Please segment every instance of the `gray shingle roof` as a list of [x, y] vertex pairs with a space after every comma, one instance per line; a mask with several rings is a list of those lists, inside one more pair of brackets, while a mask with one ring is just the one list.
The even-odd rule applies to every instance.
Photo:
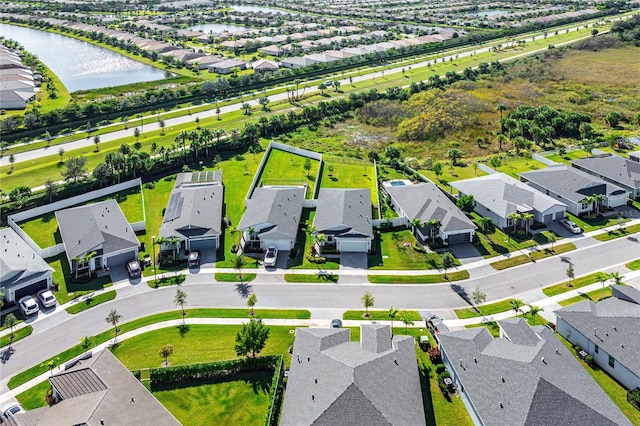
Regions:
[[[534, 327], [532, 331], [539, 337], [533, 341], [530, 331], [523, 330], [529, 327], [522, 318], [503, 326], [503, 322], [498, 323], [519, 344], [504, 338], [494, 339], [485, 327], [440, 333], [439, 338], [444, 357], [450, 360], [453, 373], [460, 381], [466, 394], [484, 424], [509, 426], [522, 425], [534, 426], [568, 424], [609, 425], [630, 425], [631, 423], [557, 338], [553, 331], [543, 326]], [[569, 423], [561, 420], [570, 419]], [[519, 326], [522, 330], [516, 331]]]
[[589, 157], [572, 161], [572, 164], [591, 173], [611, 179], [613, 181], [631, 188], [640, 188], [640, 163], [627, 159], [617, 155], [609, 155], [605, 156]]
[[8, 288], [19, 284], [25, 280], [30, 280], [40, 276], [44, 277], [52, 273], [53, 269], [20, 238], [17, 233], [10, 228], [5, 228], [0, 230], [0, 286]]
[[196, 174], [192, 173], [180, 173], [176, 179], [176, 183], [171, 193], [169, 204], [165, 212], [159, 235], [164, 238], [175, 236], [183, 238], [215, 236], [222, 234], [222, 210], [224, 195], [224, 188], [221, 182], [221, 173], [214, 176], [210, 182], [200, 182]]
[[475, 201], [502, 217], [506, 217], [511, 213], [521, 210], [526, 210], [532, 208], [540, 212], [543, 212], [555, 206], [566, 206], [566, 205], [530, 187], [524, 183], [518, 181], [502, 173], [498, 173], [469, 179], [452, 182], [451, 185], [463, 193], [473, 195]]
[[91, 251], [102, 244], [103, 255], [139, 246], [139, 242], [131, 226], [127, 221], [118, 204], [115, 200], [111, 199], [93, 204], [56, 211], [56, 217], [68, 259], [73, 259]]
[[[422, 402], [421, 391], [413, 338], [409, 336], [391, 336], [389, 327], [381, 325], [362, 325], [361, 342], [351, 342], [349, 329], [297, 329], [281, 420], [281, 425], [360, 425], [364, 424], [381, 425], [401, 425], [414, 426], [426, 424]], [[389, 397], [402, 394], [401, 398]]]
[[[589, 339], [594, 339], [593, 329], [597, 329], [597, 340], [595, 340], [599, 347], [612, 356], [620, 363], [640, 377], [640, 306], [635, 303], [615, 297], [611, 297], [596, 303], [586, 300], [555, 311], [556, 316], [561, 318]], [[640, 291], [628, 287], [627, 293], [636, 293], [634, 297], [640, 298]]]
[[419, 219], [424, 223], [430, 220], [439, 220], [441, 225], [440, 229], [445, 232], [468, 230], [473, 230], [477, 228], [473, 222], [461, 211], [457, 207], [437, 186], [432, 183], [419, 183], [419, 184], [400, 186], [392, 186], [385, 189], [398, 206], [403, 210], [410, 220]]
[[344, 189], [322, 188], [319, 193], [314, 222], [315, 227], [319, 233], [331, 234], [339, 236], [358, 237], [364, 237], [373, 238], [371, 197], [369, 189]]
[[529, 172], [521, 173], [520, 176], [567, 199], [579, 204], [583, 199], [596, 193], [607, 196], [618, 195], [627, 192], [627, 190], [572, 167], [565, 165], [559, 165], [557, 166], [550, 166], [546, 168]]
[[245, 231], [252, 227], [257, 229], [258, 225], [266, 225], [261, 228], [260, 237], [279, 238], [287, 238], [296, 239], [305, 196], [305, 188], [301, 187], [260, 187], [255, 189], [251, 198], [246, 201], [246, 209], [237, 228]]
[[18, 414], [15, 418], [18, 426], [53, 424], [74, 424], [99, 425], [102, 418], [107, 425], [137, 425], [152, 426], [180, 424], [170, 412], [119, 362], [108, 349], [100, 352], [89, 359], [81, 362], [65, 372], [51, 377], [52, 383], [62, 384], [63, 388], [69, 391], [69, 397], [50, 407], [45, 407]]

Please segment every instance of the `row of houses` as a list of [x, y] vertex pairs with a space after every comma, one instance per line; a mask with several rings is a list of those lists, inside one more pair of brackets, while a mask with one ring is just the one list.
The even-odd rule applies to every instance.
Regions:
[[41, 82], [41, 76], [29, 67], [23, 64], [22, 59], [22, 53], [15, 49], [11, 49], [0, 43], [0, 106], [4, 109], [25, 109], [27, 105], [35, 100], [36, 96], [36, 87], [40, 86]]

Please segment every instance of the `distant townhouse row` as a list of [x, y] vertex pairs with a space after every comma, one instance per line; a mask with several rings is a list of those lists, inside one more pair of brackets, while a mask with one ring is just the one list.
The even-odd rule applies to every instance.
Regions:
[[36, 87], [40, 86], [41, 82], [41, 76], [23, 63], [20, 51], [12, 49], [0, 44], [0, 104], [3, 109], [25, 109], [27, 105], [35, 100], [36, 96]]

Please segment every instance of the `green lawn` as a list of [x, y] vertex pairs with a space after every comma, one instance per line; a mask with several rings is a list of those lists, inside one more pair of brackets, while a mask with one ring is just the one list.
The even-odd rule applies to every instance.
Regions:
[[0, 337], [0, 348], [7, 346], [11, 343], [13, 343], [30, 335], [33, 331], [33, 327], [30, 325], [17, 329], [14, 328], [14, 338], [10, 340], [10, 334]]
[[627, 390], [614, 379], [596, 365], [592, 367], [588, 365], [576, 355], [571, 344], [560, 335], [556, 333], [556, 335], [568, 348], [571, 353], [575, 356], [578, 361], [592, 378], [597, 382], [604, 391], [630, 420], [633, 425], [640, 425], [640, 411], [636, 410], [627, 400]]
[[[160, 367], [163, 360], [157, 353], [165, 344], [173, 344], [174, 354], [170, 359], [172, 365], [182, 365], [196, 363], [210, 362], [236, 358], [234, 347], [235, 336], [242, 326], [210, 325], [189, 325], [189, 330], [182, 335], [177, 327], [170, 327], [152, 331], [123, 341], [112, 351], [129, 370]], [[289, 362], [288, 348], [293, 342], [295, 334], [289, 331], [294, 327], [269, 326], [270, 334], [265, 347], [260, 355], [287, 354], [286, 366]]]
[[[438, 269], [441, 264], [441, 256], [437, 253], [433, 252], [425, 253], [420, 245], [410, 230], [401, 228], [394, 228], [396, 229], [378, 233], [378, 237], [372, 241], [373, 254], [368, 256], [368, 265], [370, 269], [379, 270], [413, 270]], [[456, 259], [456, 265], [460, 264]]]
[[[369, 316], [368, 318], [364, 316], [366, 312], [365, 310], [349, 310], [344, 312], [343, 316], [343, 320], [360, 320], [383, 321], [390, 321], [389, 313], [388, 311], [374, 310], [369, 310]], [[402, 324], [400, 318], [403, 316], [412, 321], [421, 322], [422, 318], [418, 312], [409, 310], [411, 311], [398, 311], [398, 312], [394, 321], [395, 324]]]
[[[482, 322], [484, 323], [466, 325], [465, 328], [469, 328], [486, 327], [492, 335], [496, 338], [500, 337], [500, 329], [497, 321]], [[535, 319], [528, 315], [524, 316], [529, 325], [533, 326], [536, 325], [544, 325], [548, 321], [538, 314], [536, 314]]]
[[[551, 256], [567, 252], [576, 249], [576, 247], [572, 242], [559, 245], [555, 245], [553, 250], [549, 249], [534, 251], [532, 255], [534, 261], [540, 260]], [[497, 270], [501, 270], [523, 264], [532, 262], [531, 258], [527, 255], [518, 255], [506, 259], [491, 263], [490, 266]]]
[[640, 268], [640, 259], [636, 259], [636, 260], [630, 262], [625, 265], [628, 269], [633, 270], [639, 270]]
[[216, 281], [223, 282], [248, 282], [252, 281], [256, 278], [256, 274], [247, 273], [243, 273], [241, 278], [238, 273], [215, 273], [214, 277], [215, 277]]
[[582, 301], [587, 299], [595, 302], [611, 297], [612, 293], [612, 290], [610, 286], [605, 286], [604, 291], [601, 289], [592, 291], [587, 293], [583, 293], [577, 296], [558, 302], [563, 307], [571, 305]]
[[377, 186], [375, 178], [375, 170], [373, 164], [367, 161], [350, 158], [342, 157], [323, 156], [324, 164], [320, 188], [370, 188], [372, 205], [375, 211], [373, 218], [377, 219], [377, 207], [378, 201]]
[[46, 380], [17, 395], [16, 394], [16, 398], [25, 410], [30, 410], [38, 408], [47, 406], [45, 398], [47, 392], [51, 387], [50, 381]]
[[545, 295], [549, 297], [553, 296], [572, 290], [588, 285], [598, 282], [598, 273], [595, 273], [573, 279], [571, 282], [567, 281], [551, 286], [547, 287], [542, 290]]
[[494, 169], [500, 172], [507, 174], [516, 179], [519, 180], [519, 173], [521, 173], [529, 171], [542, 169], [546, 167], [544, 164], [536, 160], [532, 159], [527, 160], [520, 157], [516, 158], [512, 157], [504, 157], [502, 160], [502, 165]]
[[231, 375], [218, 383], [193, 386], [163, 391], [152, 392], [154, 396], [183, 424], [196, 424], [200, 425], [213, 424], [236, 425], [255, 425], [264, 423], [271, 403], [269, 391], [273, 373], [267, 370], [247, 372]]
[[[567, 211], [566, 215], [569, 219], [576, 223], [584, 232], [594, 231], [606, 227], [613, 226], [617, 224], [617, 217], [611, 216], [604, 216], [600, 215], [594, 219], [590, 219], [584, 216], [577, 217], [568, 212]], [[593, 238], [597, 238], [600, 236], [596, 236]]]
[[571, 151], [567, 151], [563, 156], [558, 155], [560, 154], [545, 155], [546, 159], [547, 158], [558, 163], [562, 163], [570, 165], [571, 161], [579, 159], [585, 158], [589, 155], [585, 151], [581, 150], [575, 150]]
[[472, 318], [491, 315], [507, 311], [512, 310], [510, 302], [515, 299], [508, 299], [503, 301], [482, 305], [477, 305], [478, 311], [472, 308], [468, 308], [456, 309], [455, 312], [459, 319], [463, 319]]
[[[52, 246], [62, 242], [54, 212], [51, 212], [18, 224], [34, 241], [39, 247], [44, 248]], [[142, 204], [142, 196], [139, 186], [110, 195], [93, 200], [86, 204], [91, 204], [110, 199], [115, 199], [129, 222], [138, 222], [144, 220]]]
[[[317, 269], [319, 272], [329, 270], [338, 270], [340, 266], [338, 259], [328, 260], [322, 264], [311, 263], [306, 256], [310, 251], [311, 246], [313, 242], [313, 237], [307, 235], [306, 230], [301, 228], [298, 231], [295, 250], [295, 256], [287, 260], [287, 268], [296, 269]], [[302, 224], [307, 223], [312, 224], [315, 216], [315, 210], [303, 209], [300, 222]]]
[[607, 241], [619, 238], [628, 236], [637, 232], [640, 232], [640, 223], [635, 225], [628, 226], [626, 227], [620, 228], [601, 234], [595, 235], [594, 238], [600, 241]]
[[458, 165], [451, 167], [451, 165], [443, 162], [441, 162], [442, 166], [442, 173], [439, 177], [432, 171], [434, 170], [422, 169], [418, 170], [418, 172], [447, 191], [449, 191], [448, 183], [455, 181], [472, 178], [486, 175], [486, 173], [479, 169], [475, 170], [473, 165]]
[[285, 274], [284, 278], [285, 282], [302, 283], [337, 283], [339, 279], [338, 275], [330, 273], [319, 273], [317, 274]]
[[[476, 233], [479, 242], [475, 246], [484, 257], [488, 258], [531, 247], [538, 245], [549, 243], [549, 238], [552, 232], [547, 230], [533, 234], [531, 238], [527, 239], [520, 239], [506, 234], [497, 227], [493, 233], [483, 233], [479, 228]], [[476, 226], [481, 216], [472, 211], [471, 217]], [[556, 236], [556, 240], [560, 240], [560, 236]]]
[[66, 312], [70, 314], [76, 314], [83, 311], [91, 308], [105, 302], [112, 300], [116, 298], [116, 291], [112, 290], [98, 295], [94, 297], [89, 297], [85, 300], [66, 308]]
[[383, 284], [423, 284], [438, 283], [456, 281], [468, 279], [470, 276], [467, 270], [461, 270], [463, 271], [448, 272], [446, 277], [442, 274], [412, 275], [368, 275], [368, 281], [372, 283]]
[[[308, 185], [308, 189], [306, 195], [307, 198], [313, 198], [315, 187], [315, 182], [318, 172], [320, 161], [276, 149], [272, 149], [266, 162], [263, 170], [258, 180], [257, 186], [304, 184]], [[304, 169], [308, 159], [310, 168], [308, 171]]]
[[104, 288], [113, 285], [109, 276], [98, 278], [86, 283], [76, 283], [71, 281], [69, 266], [64, 252], [54, 257], [46, 259], [47, 263], [54, 269], [53, 276], [53, 282], [58, 285], [58, 290], [54, 294], [59, 304], [63, 304], [71, 300]]

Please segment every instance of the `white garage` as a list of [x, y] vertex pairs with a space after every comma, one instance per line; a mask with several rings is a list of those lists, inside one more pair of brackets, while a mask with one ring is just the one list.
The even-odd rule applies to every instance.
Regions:
[[261, 241], [261, 249], [265, 250], [270, 247], [276, 247], [278, 250], [283, 251], [292, 250], [293, 248], [294, 242], [290, 240], [282, 239], [265, 239]]
[[366, 239], [367, 240], [349, 240], [337, 239], [337, 249], [341, 252], [368, 252], [370, 249], [370, 245], [369, 247], [370, 240]]

